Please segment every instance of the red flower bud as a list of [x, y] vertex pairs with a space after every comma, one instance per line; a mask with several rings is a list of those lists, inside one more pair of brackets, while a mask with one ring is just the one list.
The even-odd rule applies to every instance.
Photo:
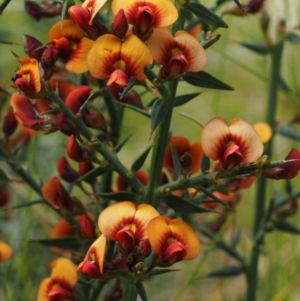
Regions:
[[71, 135], [67, 143], [66, 149], [67, 151], [68, 157], [77, 162], [83, 162], [90, 161], [94, 159], [94, 153], [92, 148], [87, 145], [79, 144], [76, 139], [74, 135]]
[[101, 130], [105, 132], [107, 131], [106, 121], [103, 115], [94, 108], [92, 107], [87, 107], [84, 112], [82, 116], [82, 118], [84, 122], [88, 127]]
[[[81, 178], [83, 176], [94, 169], [94, 167], [92, 163], [92, 162], [87, 161], [89, 162], [79, 162], [79, 174]], [[95, 179], [96, 178], [90, 178], [92, 179], [84, 180], [89, 183], [93, 183]]]
[[57, 164], [57, 169], [60, 177], [67, 182], [72, 183], [76, 181], [79, 177], [79, 173], [71, 167], [65, 157], [61, 157], [58, 161]]
[[6, 137], [8, 137], [12, 135], [16, 129], [18, 125], [18, 122], [16, 118], [12, 108], [10, 108], [4, 117], [2, 126], [2, 130]]
[[47, 18], [51, 17], [60, 16], [62, 11], [62, 5], [60, 4], [49, 1], [42, 1], [41, 5], [33, 1], [25, 1], [25, 9], [27, 13], [37, 20], [39, 20], [43, 18]]
[[88, 99], [92, 90], [89, 86], [79, 86], [76, 88], [71, 92], [69, 94], [66, 99], [66, 106], [75, 114], [79, 111], [82, 106]]
[[24, 50], [27, 55], [31, 58], [37, 59], [35, 60], [40, 61], [42, 55], [45, 49], [45, 48], [42, 43], [37, 39], [31, 36], [27, 35], [23, 35], [23, 38]]
[[123, 39], [125, 36], [128, 30], [129, 26], [123, 9], [122, 10], [121, 8], [115, 17], [113, 22], [111, 26], [112, 32], [114, 35], [121, 39]]
[[86, 237], [91, 238], [95, 238], [96, 236], [95, 230], [95, 226], [94, 224], [88, 216], [87, 214], [83, 214], [80, 218], [80, 225], [81, 233]]
[[68, 119], [64, 113], [61, 113], [58, 118], [58, 129], [64, 134], [68, 136], [74, 135], [77, 136], [78, 134], [78, 130], [75, 124], [69, 119]]
[[42, 54], [41, 59], [41, 66], [44, 72], [43, 77], [45, 80], [49, 80], [52, 76], [54, 72], [55, 64], [58, 58], [58, 54], [57, 51], [54, 50], [54, 46], [53, 45], [49, 45], [44, 51]]

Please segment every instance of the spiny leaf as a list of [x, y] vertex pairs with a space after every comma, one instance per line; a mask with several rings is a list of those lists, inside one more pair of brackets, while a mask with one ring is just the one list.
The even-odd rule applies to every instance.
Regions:
[[180, 106], [190, 101], [202, 93], [190, 93], [192, 94], [187, 94], [179, 96], [176, 97], [174, 101], [174, 105], [175, 107]]
[[65, 19], [69, 5], [70, 0], [69, 2], [69, 0], [65, 0], [63, 3], [62, 7], [61, 18], [62, 23]]
[[166, 101], [159, 99], [157, 100], [156, 100], [152, 107], [151, 114], [151, 132], [153, 133], [156, 128], [160, 123], [166, 115], [167, 111], [168, 104]]
[[233, 277], [238, 276], [244, 272], [244, 268], [243, 268], [240, 266], [233, 265], [229, 265], [229, 266], [224, 267], [216, 270], [206, 275], [206, 277]]
[[234, 1], [237, 5], [239, 8], [243, 10], [243, 8], [239, 1], [238, 0], [234, 0]]
[[118, 153], [127, 142], [131, 137], [133, 135], [130, 135], [130, 136], [119, 142], [115, 147], [115, 149], [114, 147], [116, 153]]
[[198, 18], [200, 22], [199, 23], [212, 25], [225, 28], [228, 28], [228, 26], [221, 18], [206, 7], [205, 6], [195, 2], [190, 2], [189, 4], [188, 2], [187, 8], [193, 12]]
[[167, 195], [163, 197], [163, 201], [165, 201], [166, 202], [168, 206], [175, 210], [175, 211], [184, 214], [195, 213], [214, 212], [211, 210], [206, 208], [200, 207], [200, 206], [189, 201], [178, 196], [174, 195]]
[[105, 173], [112, 168], [109, 166], [104, 167], [98, 166], [100, 167], [97, 167], [87, 173], [75, 181], [74, 184], [75, 184], [82, 181], [86, 181], [97, 177], [104, 174]]
[[53, 247], [57, 247], [67, 249], [72, 249], [79, 248], [82, 244], [83, 241], [82, 238], [80, 240], [76, 238], [72, 237], [64, 236], [66, 237], [57, 238], [37, 239], [33, 239], [29, 240], [29, 242], [34, 243], [38, 243], [46, 246]]
[[150, 276], [163, 274], [176, 271], [181, 271], [178, 269], [156, 269], [152, 270], [149, 274]]
[[0, 88], [0, 92], [1, 92], [7, 95], [7, 96], [11, 96], [11, 93], [3, 87], [1, 85]]
[[188, 72], [183, 75], [183, 79], [187, 82], [195, 86], [207, 88], [212, 89], [229, 90], [233, 90], [235, 89], [231, 87], [219, 80], [207, 73], [203, 71], [198, 71], [200, 72]]
[[131, 81], [128, 85], [123, 91], [120, 97], [121, 99], [126, 95], [129, 90], [131, 90], [136, 83], [138, 81], [135, 79], [132, 81]]
[[139, 198], [138, 194], [131, 192], [123, 191], [119, 191], [121, 192], [106, 193], [102, 193], [96, 194], [99, 196], [104, 198], [118, 201], [127, 200], [137, 201]]
[[120, 102], [116, 102], [120, 105], [130, 109], [140, 114], [149, 118], [151, 117], [151, 115], [147, 110], [139, 108], [140, 107], [134, 106], [126, 103]]
[[17, 209], [27, 207], [29, 207], [33, 205], [39, 204], [43, 204], [46, 202], [43, 200], [37, 200], [35, 201], [25, 202], [21, 204], [16, 205], [11, 207], [7, 207], [2, 209], [0, 209], [0, 211], [5, 211]]
[[136, 285], [137, 291], [142, 300], [143, 301], [147, 301], [147, 295], [144, 287], [142, 282], [141, 281], [137, 281], [139, 282], [136, 282]]
[[275, 228], [278, 230], [292, 234], [296, 234], [299, 235], [300, 233], [300, 229], [295, 226], [289, 222], [285, 220], [280, 220], [274, 224]]
[[290, 138], [297, 141], [300, 141], [300, 132], [298, 131], [290, 125], [288, 124], [281, 124], [276, 127], [276, 131], [283, 136]]
[[140, 169], [143, 165], [152, 147], [152, 145], [150, 145], [135, 161], [132, 165], [131, 170], [133, 172], [135, 172]]
[[270, 51], [269, 47], [265, 44], [257, 43], [252, 43], [240, 42], [240, 46], [241, 45], [250, 50], [251, 50], [256, 53], [264, 55], [268, 54]]

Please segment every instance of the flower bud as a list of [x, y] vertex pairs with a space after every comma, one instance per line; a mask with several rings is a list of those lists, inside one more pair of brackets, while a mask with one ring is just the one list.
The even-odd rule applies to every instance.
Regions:
[[23, 38], [24, 50], [27, 55], [31, 58], [33, 58], [37, 60], [38, 61], [40, 61], [42, 55], [45, 49], [45, 48], [42, 43], [37, 39], [29, 35], [25, 35], [24, 33]]
[[83, 214], [80, 218], [80, 225], [81, 233], [86, 237], [90, 238], [94, 238], [96, 237], [95, 228], [94, 224], [88, 216], [87, 214]]
[[188, 152], [184, 152], [180, 158], [179, 158], [181, 165], [184, 170], [189, 170], [190, 166], [191, 167], [193, 163], [193, 158]]
[[93, 149], [90, 146], [82, 144], [80, 145], [77, 141], [74, 135], [73, 136], [72, 134], [68, 140], [66, 148], [69, 158], [77, 162], [81, 162], [92, 161], [95, 157]]
[[89, 86], [79, 86], [76, 88], [71, 92], [69, 94], [66, 99], [66, 105], [74, 114], [78, 113], [83, 104], [87, 101], [89, 97], [92, 90]]
[[112, 32], [114, 35], [123, 40], [128, 30], [129, 26], [123, 9], [120, 9], [116, 16], [115, 17], [113, 22], [111, 26]]
[[60, 113], [58, 119], [58, 129], [64, 134], [68, 136], [74, 135], [77, 136], [78, 134], [78, 130], [75, 124], [69, 119], [68, 119], [64, 113]]
[[[79, 174], [81, 178], [83, 176], [94, 169], [94, 167], [92, 163], [93, 162], [87, 161], [89, 162], [79, 162]], [[93, 183], [95, 180], [95, 178], [91, 178], [91, 179], [84, 180], [89, 183]]]
[[149, 256], [151, 253], [151, 246], [148, 239], [144, 239], [139, 242], [138, 251], [141, 257], [145, 258]]
[[54, 49], [54, 47], [53, 45], [49, 45], [43, 52], [41, 58], [41, 66], [44, 72], [43, 77], [45, 80], [49, 80], [52, 76], [54, 72], [55, 64], [58, 58], [57, 53]]
[[13, 111], [13, 108], [10, 108], [7, 112], [5, 116], [4, 117], [2, 126], [2, 130], [6, 137], [8, 137], [12, 135], [15, 131], [18, 125], [18, 122]]
[[87, 107], [82, 115], [82, 119], [87, 126], [94, 129], [98, 129], [103, 131], [106, 132], [107, 130], [106, 121], [103, 115], [94, 108], [92, 107]]
[[40, 5], [36, 2], [32, 1], [25, 1], [25, 9], [28, 14], [37, 20], [39, 20], [43, 18], [47, 18], [51, 17], [60, 16], [62, 11], [62, 6], [60, 3], [56, 3], [53, 1], [43, 1]]
[[65, 157], [62, 157], [58, 160], [57, 165], [57, 169], [60, 177], [67, 182], [72, 183], [76, 181], [79, 177], [79, 173], [74, 169], [72, 168], [68, 162]]

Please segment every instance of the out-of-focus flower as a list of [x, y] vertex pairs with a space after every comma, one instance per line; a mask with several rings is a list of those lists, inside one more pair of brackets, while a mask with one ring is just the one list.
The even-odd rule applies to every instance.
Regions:
[[159, 256], [157, 262], [157, 266], [168, 266], [173, 264], [184, 259], [193, 259], [199, 254], [200, 250], [200, 243], [198, 238], [196, 234], [192, 228], [186, 223], [180, 220], [176, 219], [171, 219], [167, 217], [163, 216], [158, 216], [150, 220], [148, 224], [147, 229], [148, 238], [153, 251]]
[[67, 300], [74, 301], [78, 299], [74, 291], [74, 287], [78, 280], [77, 272], [76, 267], [69, 259], [60, 257], [51, 262], [50, 267], [52, 270], [50, 277], [43, 279], [40, 285], [38, 293], [37, 301]]
[[48, 37], [48, 41], [53, 44], [54, 44], [54, 48], [57, 53], [57, 56], [65, 62], [66, 69], [71, 72], [76, 73], [82, 73], [88, 70], [86, 62], [86, 57], [92, 46], [94, 42], [91, 40], [83, 36], [81, 29], [77, 27], [75, 23], [71, 20], [64, 20], [64, 22], [58, 22], [52, 26], [49, 32]]
[[114, 15], [116, 15], [122, 9], [123, 9], [128, 22], [128, 23], [133, 25], [133, 33], [137, 35], [141, 40], [146, 41], [152, 33], [153, 28], [161, 28], [166, 27], [174, 23], [178, 17], [178, 12], [176, 8], [172, 2], [168, 0], [155, 0], [147, 1], [129, 0], [125, 1], [119, 0], [114, 0], [112, 3], [111, 8]]
[[21, 65], [20, 69], [16, 71], [16, 75], [13, 79], [14, 85], [17, 89], [18, 90], [22, 92], [27, 96], [31, 98], [37, 98], [38, 93], [41, 91], [42, 86], [41, 86], [39, 69], [37, 60], [32, 58], [18, 58], [19, 61]]
[[169, 80], [177, 77], [186, 72], [197, 72], [203, 69], [207, 62], [207, 56], [205, 51], [199, 42], [191, 35], [184, 31], [177, 31], [173, 37], [171, 30], [168, 28], [164, 28], [160, 29], [155, 29], [152, 34], [147, 43], [151, 51], [153, 57], [155, 61], [162, 65], [162, 67], [159, 73], [159, 78]]
[[60, 16], [62, 11], [62, 5], [59, 3], [55, 3], [55, 1], [42, 1], [40, 4], [34, 1], [27, 1], [29, 0], [25, 1], [25, 9], [27, 13], [37, 20], [39, 20], [43, 18], [49, 18], [57, 16]]
[[[132, 188], [126, 180], [120, 175], [118, 175], [117, 180], [117, 191], [123, 191], [132, 190]], [[140, 182], [145, 186], [148, 184], [149, 175], [145, 172], [141, 170], [139, 170], [135, 172], [135, 175]]]
[[11, 247], [7, 244], [1, 241], [0, 242], [0, 263], [4, 262], [8, 260], [12, 257], [13, 253], [13, 251]]
[[146, 204], [142, 204], [137, 207], [131, 202], [127, 201], [123, 201], [112, 205], [103, 210], [99, 216], [98, 223], [100, 231], [107, 237], [111, 240], [117, 241], [121, 252], [126, 253], [130, 251], [136, 245], [142, 240], [147, 239], [147, 226], [150, 220], [160, 214], [151, 206]]
[[95, 40], [100, 36], [107, 33], [107, 30], [105, 26], [97, 20], [94, 19], [97, 13], [105, 3], [107, 0], [87, 0], [81, 5], [74, 5], [69, 7], [68, 11], [70, 16], [79, 28], [83, 31], [84, 35], [93, 40]]
[[164, 159], [164, 167], [170, 171], [174, 176], [175, 170], [172, 157], [171, 144], [174, 147], [182, 164], [183, 169], [196, 174], [199, 170], [203, 152], [202, 149], [201, 144], [197, 142], [191, 144], [186, 137], [180, 136], [172, 136], [170, 141], [166, 148]]
[[23, 35], [23, 40], [24, 50], [27, 55], [31, 58], [35, 59], [38, 61], [40, 61], [42, 55], [45, 49], [45, 46], [42, 45], [44, 44], [37, 39], [31, 36], [27, 35]]
[[300, 168], [300, 154], [298, 150], [294, 148], [293, 148], [286, 157], [285, 160], [292, 160], [289, 162], [283, 162], [280, 166], [267, 169], [263, 170], [262, 174], [267, 177], [270, 178], [278, 180], [280, 179], [284, 179], [288, 180], [292, 179], [297, 176]]
[[252, 126], [244, 120], [236, 118], [230, 121], [229, 125], [223, 117], [215, 117], [204, 126], [202, 133], [201, 142], [204, 154], [209, 158], [220, 161], [220, 168], [223, 170], [229, 170], [242, 163], [247, 164], [252, 163], [261, 157], [263, 150], [263, 145], [258, 134]]
[[252, 125], [255, 130], [256, 130], [260, 137], [262, 142], [265, 144], [266, 143], [271, 139], [272, 135], [272, 130], [270, 126], [267, 123], [263, 122], [257, 122]]
[[237, 16], [245, 16], [248, 14], [253, 14], [257, 13], [262, 10], [264, 3], [265, 0], [250, 0], [247, 4], [243, 4], [241, 9], [235, 4], [237, 3], [230, 3], [230, 5], [222, 14], [222, 15], [229, 14]]
[[114, 85], [117, 86], [126, 87], [131, 77], [133, 77], [140, 81], [147, 79], [143, 71], [145, 67], [153, 62], [151, 53], [147, 46], [134, 35], [128, 35], [122, 40], [114, 35], [106, 34], [96, 40], [87, 57], [87, 63], [89, 71], [95, 78], [102, 79], [108, 78], [108, 86]]

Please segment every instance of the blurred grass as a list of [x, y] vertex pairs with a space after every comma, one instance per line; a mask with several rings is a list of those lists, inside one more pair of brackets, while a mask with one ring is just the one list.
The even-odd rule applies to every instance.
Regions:
[[[220, 41], [207, 51], [209, 58], [208, 64], [205, 70], [235, 88], [233, 92], [217, 91], [208, 91], [184, 106], [175, 109], [171, 129], [174, 135], [184, 135], [192, 141], [200, 141], [201, 128], [188, 119], [177, 113], [183, 112], [193, 117], [203, 124], [216, 115], [222, 115], [228, 120], [239, 116], [252, 123], [264, 119], [268, 86], [269, 58], [254, 53], [240, 46], [237, 42], [263, 42], [263, 37], [259, 28], [259, 16], [249, 16], [241, 18], [225, 16], [225, 20], [229, 26], [229, 30], [217, 30], [221, 35]], [[5, 236], [16, 252], [12, 260], [0, 265], [0, 301], [19, 301], [35, 300], [40, 279], [49, 275], [48, 265], [54, 256], [52, 251], [40, 245], [27, 243], [28, 239], [48, 237], [47, 231], [41, 225], [51, 225], [56, 220], [52, 213], [38, 205], [33, 208], [21, 209], [10, 212], [0, 212], [0, 237]], [[299, 276], [300, 262], [299, 256], [300, 244], [300, 237], [274, 232], [266, 236], [266, 256], [261, 256], [260, 267], [259, 300], [284, 301], [294, 301], [300, 298]], [[226, 264], [235, 262], [222, 252], [216, 250], [208, 254], [196, 277], [181, 299], [187, 301], [229, 301], [242, 300], [245, 289], [245, 282], [243, 276], [221, 281], [214, 279], [200, 279], [203, 275]], [[22, 44], [22, 34], [31, 34], [43, 42], [47, 42], [47, 32], [54, 20], [35, 21], [24, 13], [21, 1], [12, 1], [0, 18], [1, 25], [0, 32], [1, 36], [17, 44]], [[37, 180], [45, 181], [51, 175], [56, 173], [54, 163], [63, 152], [66, 139], [57, 133], [49, 136], [41, 136], [29, 145], [28, 158], [30, 171]], [[174, 266], [182, 271], [159, 276], [145, 281], [150, 300], [169, 300], [174, 297], [211, 244], [202, 237], [202, 253], [200, 257], [191, 262], [183, 262]], [[124, 126], [122, 130], [122, 138], [133, 134], [125, 148], [120, 153], [120, 158], [129, 167], [134, 160], [137, 153], [141, 153], [149, 144], [150, 126], [147, 118], [125, 109]], [[251, 246], [251, 235], [254, 189], [243, 192], [243, 199], [237, 208], [235, 219], [224, 237], [229, 240], [235, 227], [242, 229], [242, 238], [239, 248], [242, 253], [249, 254]], [[282, 71], [283, 77], [297, 96], [300, 92], [299, 73], [299, 46], [286, 43]], [[13, 50], [20, 56], [24, 55], [22, 46], [1, 44], [0, 78], [9, 89], [10, 80], [18, 66], [18, 62], [9, 51]], [[299, 107], [300, 99], [291, 100], [286, 95], [280, 94], [277, 118], [282, 121], [291, 119]], [[284, 158], [292, 146], [300, 148], [298, 143], [276, 135], [274, 143], [274, 159]], [[21, 199], [29, 201], [37, 198], [21, 185], [13, 185], [13, 204], [19, 203]], [[179, 94], [196, 92], [200, 89], [181, 83], [178, 90]], [[273, 181], [270, 185], [270, 191], [282, 187], [282, 183]], [[297, 216], [291, 220], [300, 228], [299, 220]], [[299, 178], [292, 181], [294, 186], [299, 185]]]

